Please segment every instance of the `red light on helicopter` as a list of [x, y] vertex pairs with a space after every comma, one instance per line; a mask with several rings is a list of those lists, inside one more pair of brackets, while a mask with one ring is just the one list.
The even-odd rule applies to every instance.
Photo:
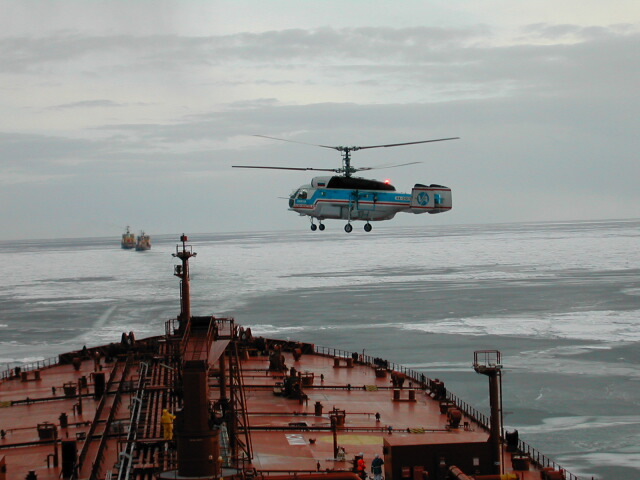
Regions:
[[389, 179], [385, 179], [384, 183], [386, 184], [390, 184], [391, 182], [391, 180]]

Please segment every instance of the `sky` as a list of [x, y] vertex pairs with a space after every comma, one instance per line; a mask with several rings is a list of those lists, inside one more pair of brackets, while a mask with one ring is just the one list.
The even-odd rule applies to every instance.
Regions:
[[[367, 172], [369, 178], [392, 181], [398, 191], [409, 192], [415, 183], [448, 185], [453, 190], [453, 211], [437, 215], [399, 214], [384, 226], [416, 226], [428, 229], [429, 225], [640, 218], [640, 135], [640, 3], [636, 0], [481, 0], [338, 0], [108, 0], [0, 0], [0, 239], [119, 236], [126, 226], [154, 234], [308, 229], [309, 221], [288, 210], [286, 196], [313, 176], [313, 172], [234, 169], [232, 165], [340, 168], [340, 154], [334, 150], [255, 137], [260, 134], [309, 144], [363, 146], [455, 137], [459, 140], [354, 152], [352, 162], [357, 168], [421, 161], [405, 167]], [[327, 222], [327, 229], [342, 229], [342, 221]]]

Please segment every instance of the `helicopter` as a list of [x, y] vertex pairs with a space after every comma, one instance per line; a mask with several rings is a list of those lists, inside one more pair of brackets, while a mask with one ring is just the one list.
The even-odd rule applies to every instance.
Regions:
[[329, 219], [347, 220], [344, 230], [349, 233], [353, 230], [352, 221], [365, 221], [364, 230], [369, 233], [373, 228], [370, 222], [390, 220], [399, 212], [419, 214], [426, 213], [435, 214], [449, 211], [452, 207], [451, 188], [435, 184], [427, 185], [416, 183], [410, 193], [400, 193], [388, 182], [352, 176], [355, 172], [386, 168], [397, 167], [421, 163], [415, 162], [375, 167], [364, 167], [356, 168], [351, 165], [351, 153], [360, 150], [375, 148], [385, 148], [460, 139], [455, 137], [392, 144], [365, 146], [335, 146], [312, 144], [262, 135], [252, 135], [258, 137], [337, 150], [342, 154], [342, 168], [331, 169], [304, 167], [281, 167], [242, 165], [233, 165], [233, 168], [242, 168], [333, 172], [338, 175], [313, 177], [310, 183], [300, 186], [288, 198], [289, 210], [296, 212], [300, 215], [309, 217], [312, 231], [325, 230], [324, 220]]

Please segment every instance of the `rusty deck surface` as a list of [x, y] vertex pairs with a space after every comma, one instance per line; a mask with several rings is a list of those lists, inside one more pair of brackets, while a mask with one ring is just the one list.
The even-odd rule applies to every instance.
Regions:
[[[121, 373], [125, 365], [116, 361], [109, 365], [102, 363], [97, 369], [94, 359], [84, 359], [77, 370], [72, 364], [54, 366], [27, 372], [2, 381], [0, 385], [0, 428], [5, 432], [0, 440], [0, 460], [4, 457], [5, 469], [5, 478], [24, 478], [33, 470], [39, 479], [54, 479], [59, 477], [62, 467], [62, 442], [75, 441], [78, 455], [83, 454], [83, 468], [78, 471], [88, 478], [102, 437], [110, 433], [105, 431], [108, 417], [113, 416], [110, 422], [113, 431], [122, 430], [122, 423], [129, 421], [129, 413], [126, 407], [129, 402], [129, 394], [121, 394], [121, 407], [114, 407], [115, 394], [95, 398], [93, 378], [98, 369], [108, 377]], [[104, 461], [113, 463], [116, 459], [114, 451], [105, 452]]]
[[[401, 388], [392, 384], [393, 370], [355, 359], [313, 352], [312, 345], [297, 360], [289, 347], [282, 348], [283, 368], [277, 371], [271, 370], [268, 352], [257, 350], [245, 342], [244, 346], [228, 330], [210, 348], [209, 401], [212, 406], [221, 401], [221, 391], [228, 389], [235, 392], [240, 420], [232, 427], [248, 438], [230, 476], [250, 471], [264, 476], [333, 471], [352, 471], [355, 456], [362, 453], [368, 465], [377, 453], [391, 463], [390, 448], [426, 444], [463, 444], [489, 441], [489, 431], [465, 413], [456, 427], [452, 427], [433, 391], [417, 379], [407, 378]], [[0, 381], [0, 428], [5, 432], [0, 441], [0, 480], [25, 479], [32, 470], [39, 480], [62, 478], [65, 467], [63, 449], [72, 444], [77, 451], [72, 478], [94, 479], [115, 478], [126, 456], [131, 478], [149, 478], [176, 465], [175, 441], [165, 441], [160, 420], [163, 409], [180, 410], [180, 396], [175, 389], [178, 364], [172, 349], [178, 342], [169, 338], [160, 338], [133, 352], [121, 352], [113, 358], [96, 360], [92, 349], [79, 361], [25, 372]], [[302, 392], [297, 398], [287, 398], [279, 392], [287, 375], [301, 378]], [[516, 478], [524, 480], [541, 478], [539, 467], [530, 462], [524, 471], [520, 465]], [[102, 373], [106, 378], [105, 394], [97, 395], [96, 376]], [[239, 374], [225, 379], [225, 389], [220, 389], [220, 367]], [[512, 471], [512, 455], [504, 450], [504, 473]], [[222, 436], [222, 456], [228, 461], [228, 440]], [[389, 470], [385, 478], [395, 478]]]
[[[488, 441], [489, 433], [470, 418], [464, 416], [458, 428], [450, 428], [446, 414], [441, 413], [440, 404], [418, 385], [406, 381], [395, 400], [389, 373], [379, 378], [372, 365], [353, 362], [351, 367], [347, 367], [344, 357], [337, 368], [333, 357], [320, 355], [303, 355], [296, 362], [291, 354], [285, 354], [286, 365], [305, 375], [313, 374], [313, 384], [303, 388], [306, 398], [294, 400], [275, 395], [273, 387], [283, 376], [268, 371], [268, 359], [262, 356], [252, 357], [243, 361], [244, 382], [254, 450], [253, 463], [257, 470], [278, 473], [297, 471], [322, 471], [337, 469], [351, 469], [355, 455], [363, 454], [368, 465], [377, 453], [383, 457], [383, 441], [395, 445], [410, 445], [428, 443], [451, 443], [484, 442]], [[334, 437], [330, 415], [334, 409], [344, 412], [344, 424], [336, 431], [337, 446], [345, 448], [345, 461], [337, 461], [334, 457]], [[518, 479], [540, 478], [540, 472], [532, 466], [530, 471], [518, 471]], [[505, 451], [505, 472], [512, 471], [510, 454]]]

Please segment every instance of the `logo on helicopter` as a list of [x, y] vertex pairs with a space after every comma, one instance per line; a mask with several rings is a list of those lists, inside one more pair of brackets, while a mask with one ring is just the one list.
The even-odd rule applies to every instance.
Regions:
[[430, 198], [427, 192], [422, 192], [417, 195], [416, 200], [418, 204], [422, 206], [426, 206], [429, 202]]

